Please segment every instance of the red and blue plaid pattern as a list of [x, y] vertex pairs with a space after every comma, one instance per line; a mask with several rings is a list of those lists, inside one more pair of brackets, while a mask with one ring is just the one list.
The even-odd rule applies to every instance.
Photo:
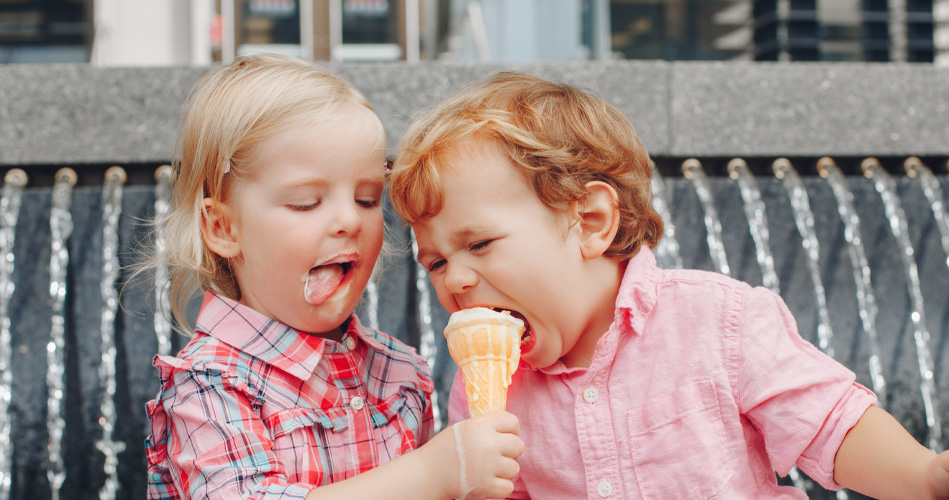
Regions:
[[156, 356], [154, 364], [159, 370], [162, 391], [147, 406], [152, 431], [146, 442], [149, 479], [148, 499], [209, 498], [301, 499], [314, 487], [350, 478], [419, 447], [433, 436], [431, 397], [433, 386], [426, 361], [407, 345], [361, 325], [354, 315], [340, 343], [304, 334], [226, 298], [208, 292], [198, 317], [195, 336], [176, 358]]

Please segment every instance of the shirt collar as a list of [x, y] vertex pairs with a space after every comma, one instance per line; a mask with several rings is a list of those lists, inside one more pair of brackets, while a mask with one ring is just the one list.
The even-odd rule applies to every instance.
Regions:
[[[207, 292], [196, 322], [196, 330], [204, 332], [237, 349], [304, 381], [308, 379], [325, 353], [335, 352], [337, 342], [301, 332], [235, 301], [212, 292]], [[352, 315], [344, 338], [351, 336], [377, 349], [383, 348], [371, 331], [361, 325], [356, 315]]]
[[657, 285], [659, 277], [659, 269], [656, 264], [655, 256], [650, 248], [642, 246], [637, 253], [629, 261], [617, 295], [614, 322], [627, 321], [635, 334], [642, 334], [646, 319], [656, 304], [657, 298]]
[[[618, 340], [619, 332], [631, 331], [635, 335], [642, 335], [646, 319], [656, 303], [657, 294], [656, 289], [659, 276], [659, 272], [654, 254], [648, 247], [641, 247], [637, 253], [627, 264], [615, 302], [614, 318], [609, 330], [598, 342], [598, 348], [603, 348], [610, 353], [610, 361], [615, 353], [613, 346]], [[559, 360], [547, 368], [536, 369], [521, 360], [520, 367], [541, 372], [548, 375], [555, 375], [586, 372], [587, 368], [568, 368]]]

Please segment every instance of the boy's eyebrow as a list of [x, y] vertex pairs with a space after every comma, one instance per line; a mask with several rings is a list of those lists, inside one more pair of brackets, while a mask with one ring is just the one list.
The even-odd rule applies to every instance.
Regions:
[[[476, 235], [488, 230], [489, 226], [480, 224], [474, 224], [457, 229], [450, 234], [450, 239], [452, 246], [452, 250], [463, 247], [465, 243]], [[423, 248], [419, 248], [416, 260], [421, 262], [424, 258], [439, 253], [434, 251]]]

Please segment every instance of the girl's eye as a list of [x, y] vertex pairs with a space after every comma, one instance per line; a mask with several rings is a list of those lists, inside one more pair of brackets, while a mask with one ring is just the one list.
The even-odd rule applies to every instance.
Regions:
[[375, 208], [380, 206], [380, 200], [377, 198], [369, 198], [357, 200], [357, 204], [358, 204], [364, 208]]
[[303, 204], [290, 204], [286, 206], [292, 211], [303, 212], [312, 210], [316, 208], [320, 205], [320, 201], [315, 201], [315, 202]]

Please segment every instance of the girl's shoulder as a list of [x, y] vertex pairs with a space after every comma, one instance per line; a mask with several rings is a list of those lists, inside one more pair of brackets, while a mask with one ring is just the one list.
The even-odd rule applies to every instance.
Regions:
[[417, 383], [424, 392], [430, 393], [434, 390], [429, 363], [425, 357], [421, 356], [415, 348], [386, 333], [366, 327], [361, 326], [361, 334], [371, 349], [370, 363], [383, 363], [394, 366], [410, 367], [417, 379]]
[[253, 357], [211, 335], [197, 331], [186, 346], [175, 356], [156, 356], [153, 364], [159, 369], [161, 377], [164, 381], [176, 372], [216, 372], [230, 376], [252, 372]]

